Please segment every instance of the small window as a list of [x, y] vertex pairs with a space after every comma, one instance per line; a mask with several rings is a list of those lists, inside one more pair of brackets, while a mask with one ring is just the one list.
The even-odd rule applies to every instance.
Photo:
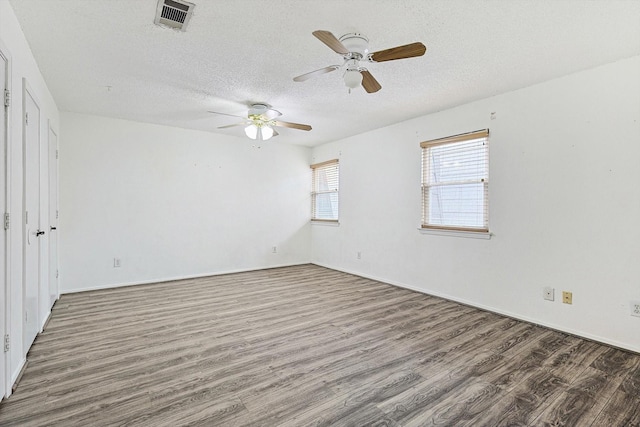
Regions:
[[311, 165], [313, 175], [312, 180], [312, 221], [327, 221], [338, 222], [339, 202], [339, 164], [337, 159]]
[[478, 131], [420, 143], [422, 150], [422, 228], [430, 228], [463, 231], [488, 232], [489, 150], [488, 141], [489, 129]]

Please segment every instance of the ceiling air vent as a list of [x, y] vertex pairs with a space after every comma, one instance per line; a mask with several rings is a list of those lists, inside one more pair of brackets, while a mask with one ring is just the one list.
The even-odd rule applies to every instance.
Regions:
[[158, 25], [184, 31], [188, 22], [192, 15], [195, 4], [183, 1], [173, 0], [159, 0], [154, 23]]

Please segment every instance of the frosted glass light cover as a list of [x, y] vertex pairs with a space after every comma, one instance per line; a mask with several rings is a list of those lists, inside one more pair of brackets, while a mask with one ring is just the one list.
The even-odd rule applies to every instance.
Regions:
[[258, 129], [254, 124], [248, 125], [250, 126], [245, 127], [245, 133], [250, 139], [254, 139], [254, 141], [257, 137]]
[[344, 81], [346, 86], [352, 89], [357, 87], [361, 85], [363, 77], [361, 73], [359, 71], [355, 70], [347, 70], [345, 73], [344, 77]]

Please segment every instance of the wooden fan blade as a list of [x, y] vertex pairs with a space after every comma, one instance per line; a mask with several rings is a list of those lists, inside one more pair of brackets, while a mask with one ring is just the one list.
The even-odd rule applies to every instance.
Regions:
[[219, 126], [218, 129], [222, 129], [229, 128], [233, 127], [246, 125], [246, 123], [244, 122], [242, 123], [237, 123], [223, 126]]
[[224, 113], [211, 111], [207, 111], [210, 113], [221, 115], [229, 116], [239, 118], [245, 119], [248, 117], [244, 116], [241, 116]]
[[372, 75], [369, 71], [365, 70], [361, 71], [362, 77], [363, 75], [362, 85], [368, 93], [372, 93], [376, 92], [381, 89], [381, 85], [379, 83]]
[[331, 32], [323, 30], [315, 30], [312, 34], [321, 41], [337, 53], [344, 55], [349, 53], [349, 51]]
[[299, 82], [305, 81], [313, 77], [324, 74], [334, 71], [340, 67], [336, 65], [333, 65], [317, 70], [298, 76], [293, 79], [294, 81]]
[[426, 46], [419, 42], [409, 44], [388, 49], [375, 52], [370, 55], [370, 59], [375, 62], [380, 62], [422, 56], [426, 51]]
[[293, 123], [289, 122], [275, 121], [274, 123], [276, 127], [277, 126], [291, 128], [300, 130], [309, 131], [313, 128], [309, 125]]

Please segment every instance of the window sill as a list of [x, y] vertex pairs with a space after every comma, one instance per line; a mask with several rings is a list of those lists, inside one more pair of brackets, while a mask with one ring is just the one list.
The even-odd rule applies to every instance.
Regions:
[[340, 225], [339, 221], [337, 220], [311, 220], [311, 224], [313, 225], [330, 226], [335, 227], [339, 227]]
[[424, 228], [420, 227], [422, 228], [418, 228], [421, 234], [426, 234], [435, 235], [456, 237], [467, 238], [482, 239], [489, 240], [493, 234], [489, 232], [484, 232], [453, 230], [442, 229], [428, 228]]

